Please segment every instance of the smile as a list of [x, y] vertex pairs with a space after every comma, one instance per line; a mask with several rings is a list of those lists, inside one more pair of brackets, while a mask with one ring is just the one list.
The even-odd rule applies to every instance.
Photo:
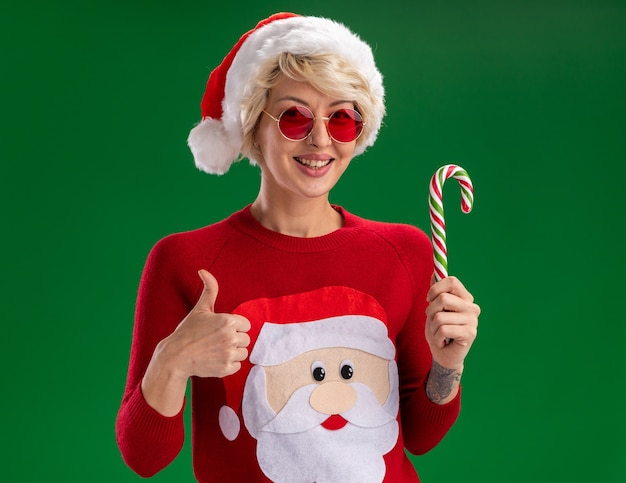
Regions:
[[333, 159], [321, 160], [312, 160], [301, 158], [295, 157], [294, 159], [299, 163], [311, 169], [320, 169], [328, 165]]

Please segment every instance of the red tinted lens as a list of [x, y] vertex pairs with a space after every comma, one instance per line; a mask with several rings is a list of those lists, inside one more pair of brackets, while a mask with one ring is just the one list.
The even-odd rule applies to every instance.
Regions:
[[362, 131], [363, 127], [363, 120], [361, 116], [357, 111], [350, 109], [339, 109], [332, 114], [328, 122], [328, 130], [332, 138], [340, 142], [351, 142], [358, 138]]
[[306, 138], [312, 130], [314, 122], [313, 114], [307, 108], [299, 106], [295, 106], [286, 110], [281, 114], [278, 125], [280, 130], [285, 137], [289, 139], [298, 141]]

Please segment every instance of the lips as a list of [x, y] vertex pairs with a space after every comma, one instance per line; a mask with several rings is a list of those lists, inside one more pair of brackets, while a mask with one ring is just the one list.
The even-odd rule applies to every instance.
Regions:
[[338, 430], [344, 427], [348, 422], [348, 421], [338, 414], [334, 414], [328, 418], [321, 424], [325, 429], [330, 430]]

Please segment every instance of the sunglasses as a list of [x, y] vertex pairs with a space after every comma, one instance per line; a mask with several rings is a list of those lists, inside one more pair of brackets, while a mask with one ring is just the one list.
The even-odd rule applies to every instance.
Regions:
[[319, 119], [327, 122], [327, 130], [330, 137], [335, 141], [341, 143], [348, 143], [356, 140], [361, 134], [365, 123], [359, 113], [353, 109], [340, 109], [334, 112], [327, 117], [315, 117], [312, 111], [308, 108], [304, 106], [292, 106], [285, 110], [276, 118], [266, 111], [262, 111], [277, 123], [280, 132], [286, 139], [294, 141], [301, 141], [307, 138], [311, 133], [313, 129], [315, 120]]

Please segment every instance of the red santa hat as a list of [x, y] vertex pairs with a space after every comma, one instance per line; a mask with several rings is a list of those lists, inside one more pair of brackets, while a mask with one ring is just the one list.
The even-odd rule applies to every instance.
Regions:
[[[256, 27], [243, 35], [219, 65], [211, 72], [201, 104], [202, 121], [191, 130], [188, 139], [188, 144], [194, 156], [196, 167], [211, 174], [224, 174], [240, 154], [243, 142], [241, 103], [245, 96], [249, 94], [260, 67], [265, 61], [285, 52], [304, 55], [325, 52], [336, 53], [356, 67], [367, 78], [372, 94], [382, 101], [384, 97], [382, 77], [375, 64], [371, 48], [355, 34], [342, 24], [325, 18], [296, 15], [292, 13], [277, 13], [258, 23]], [[360, 154], [375, 142], [385, 110], [382, 106], [367, 117], [368, 131], [360, 139], [354, 154]]]

